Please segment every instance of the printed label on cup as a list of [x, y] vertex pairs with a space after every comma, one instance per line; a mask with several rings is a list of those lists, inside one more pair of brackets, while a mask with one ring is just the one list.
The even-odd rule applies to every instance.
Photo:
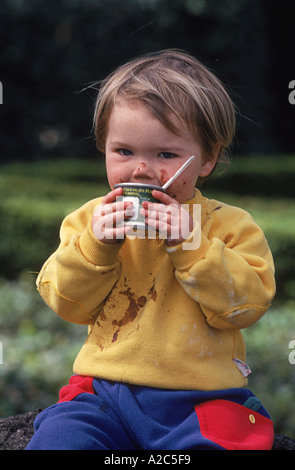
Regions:
[[114, 188], [121, 187], [123, 188], [123, 195], [119, 199], [126, 201], [129, 201], [133, 203], [133, 209], [134, 213], [132, 217], [125, 221], [124, 222], [125, 225], [131, 225], [135, 227], [140, 227], [142, 228], [147, 227], [145, 223], [144, 217], [140, 214], [140, 210], [142, 206], [142, 201], [159, 202], [152, 195], [152, 191], [155, 190], [165, 192], [161, 187], [153, 185], [138, 184], [128, 183], [123, 183], [114, 186]]

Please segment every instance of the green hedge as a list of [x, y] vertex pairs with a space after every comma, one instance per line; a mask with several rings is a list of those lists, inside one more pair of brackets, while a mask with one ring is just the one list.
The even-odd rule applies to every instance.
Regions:
[[60, 224], [64, 217], [87, 201], [102, 194], [107, 190], [107, 186], [103, 163], [96, 161], [68, 161], [41, 162], [7, 165], [2, 168], [0, 179], [0, 192], [4, 196], [0, 202], [1, 231], [0, 242], [0, 275], [10, 279], [17, 278], [18, 274], [25, 270], [38, 271], [49, 254], [56, 248], [59, 241], [59, 230]]
[[44, 303], [35, 288], [35, 275], [25, 274], [16, 281], [8, 281], [0, 278], [0, 305], [1, 309], [0, 322], [0, 337], [2, 348], [2, 364], [0, 364], [0, 417], [22, 413], [49, 406], [58, 400], [58, 389], [65, 384], [72, 373], [72, 367], [74, 359], [86, 337], [87, 331], [86, 327], [70, 324], [57, 317]]
[[[0, 177], [0, 191], [3, 196], [0, 202], [1, 231], [0, 238], [0, 276], [15, 280], [21, 271], [38, 271], [47, 257], [58, 245], [60, 224], [65, 215], [80, 206], [88, 200], [103, 194], [108, 190], [103, 161], [57, 160], [52, 162], [19, 163], [2, 167]], [[237, 158], [223, 175], [217, 173], [202, 185], [204, 194], [244, 208], [250, 212], [265, 231], [275, 259], [278, 291], [277, 299], [295, 298], [295, 266], [293, 260], [295, 256], [295, 231], [294, 200], [291, 196], [294, 192], [295, 159], [293, 156], [261, 157], [250, 157]], [[282, 188], [281, 195], [273, 193], [274, 184]], [[242, 177], [247, 183], [247, 191], [239, 182]], [[265, 192], [266, 180], [268, 184], [268, 195], [260, 194]]]

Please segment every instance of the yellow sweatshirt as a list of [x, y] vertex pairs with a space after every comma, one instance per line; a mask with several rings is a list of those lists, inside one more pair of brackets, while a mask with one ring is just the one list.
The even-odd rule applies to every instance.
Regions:
[[275, 293], [274, 269], [272, 256], [263, 233], [246, 211], [206, 198], [196, 189], [195, 197], [186, 204], [201, 204], [201, 246], [194, 250], [183, 250], [181, 245], [170, 249], [162, 239], [127, 239], [115, 245], [110, 245], [96, 240], [91, 229], [91, 221], [94, 208], [102, 199], [92, 200], [65, 218], [62, 224], [60, 245], [43, 266], [37, 280], [38, 291], [50, 308], [67, 321], [89, 325], [89, 334], [74, 363], [74, 373], [135, 384], [168, 389], [211, 390], [245, 386], [248, 382], [236, 365], [234, 358], [245, 361], [245, 345], [240, 329], [248, 327], [255, 322], [266, 312]]

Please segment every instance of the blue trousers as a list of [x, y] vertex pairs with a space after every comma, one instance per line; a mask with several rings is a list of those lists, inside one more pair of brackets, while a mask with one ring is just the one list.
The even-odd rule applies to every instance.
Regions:
[[37, 417], [34, 424], [35, 432], [26, 450], [152, 450], [243, 449], [271, 449], [273, 441], [273, 425], [269, 415], [260, 402], [249, 389], [231, 389], [206, 392], [202, 391], [164, 390], [94, 379], [89, 377], [72, 376], [69, 384], [61, 389], [59, 402], [41, 412]]

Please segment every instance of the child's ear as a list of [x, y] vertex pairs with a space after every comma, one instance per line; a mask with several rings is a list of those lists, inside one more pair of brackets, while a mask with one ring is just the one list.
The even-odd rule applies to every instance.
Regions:
[[216, 165], [220, 150], [220, 145], [218, 145], [214, 150], [210, 156], [206, 156], [203, 158], [203, 162], [200, 174], [199, 177], [204, 177], [209, 176], [214, 169]]

